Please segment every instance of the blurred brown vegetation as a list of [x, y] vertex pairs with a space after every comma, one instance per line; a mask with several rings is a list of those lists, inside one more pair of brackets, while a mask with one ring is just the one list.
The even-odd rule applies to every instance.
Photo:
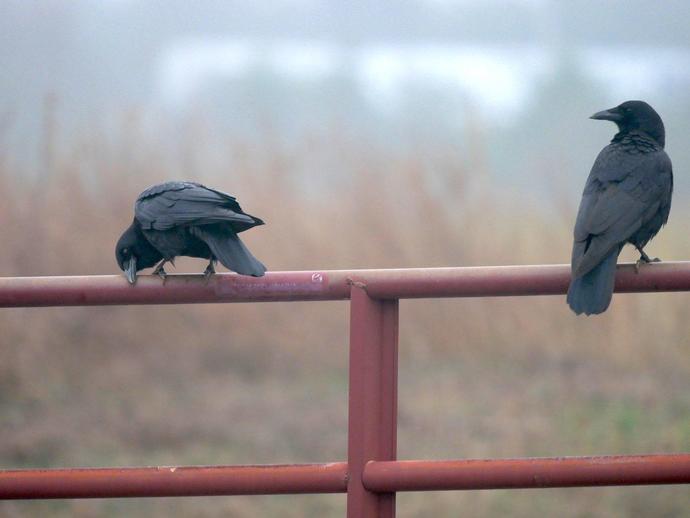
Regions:
[[[480, 150], [416, 149], [397, 154], [327, 129], [305, 137], [303, 147], [287, 149], [269, 137], [255, 144], [228, 137], [208, 144], [208, 134], [196, 133], [177, 148], [135, 122], [111, 134], [97, 129], [68, 139], [48, 152], [37, 177], [6, 152], [0, 154], [2, 244], [0, 274], [7, 276], [117, 273], [113, 244], [131, 219], [133, 198], [149, 184], [171, 178], [197, 179], [237, 195], [245, 210], [266, 219], [267, 225], [243, 234], [246, 244], [273, 270], [547, 263], [568, 262], [574, 198], [555, 189], [529, 196], [500, 188]], [[272, 303], [164, 307], [12, 309], [0, 311], [0, 463], [1, 467], [210, 464], [328, 461], [346, 458], [348, 308], [345, 303]], [[442, 458], [678, 452], [690, 450], [690, 294], [616, 295], [608, 313], [594, 318], [574, 317], [562, 297], [404, 301], [401, 307], [399, 458]], [[661, 487], [400, 494], [398, 516], [690, 516], [686, 487]], [[89, 501], [0, 503], [0, 516], [343, 516], [343, 495]], [[650, 246], [649, 252], [668, 260], [690, 258], [686, 208], [677, 203], [668, 226]], [[344, 174], [334, 175], [313, 166], [326, 151], [336, 158]], [[586, 172], [565, 170], [544, 175], [545, 185], [557, 186], [560, 173], [586, 176]], [[179, 261], [176, 271], [203, 271], [202, 261]]]

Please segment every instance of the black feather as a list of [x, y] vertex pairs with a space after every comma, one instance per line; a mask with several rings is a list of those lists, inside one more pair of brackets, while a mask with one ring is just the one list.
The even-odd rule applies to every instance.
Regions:
[[252, 255], [236, 234], [229, 232], [224, 233], [219, 231], [219, 229], [208, 226], [206, 227], [195, 227], [191, 229], [192, 234], [208, 245], [213, 256], [217, 259], [227, 268], [240, 274], [258, 277], [263, 276], [266, 270], [265, 266]]
[[[154, 256], [169, 262], [179, 255], [209, 259], [212, 263], [217, 260], [230, 269], [244, 275], [261, 276], [267, 269], [254, 257], [240, 240], [237, 234], [255, 226], [265, 224], [262, 220], [244, 212], [234, 197], [220, 191], [192, 182], [168, 182], [150, 187], [140, 194], [135, 203], [135, 216], [132, 226], [122, 235], [115, 253], [122, 270], [128, 259], [125, 252], [136, 256], [137, 270], [154, 265], [151, 260]], [[137, 247], [130, 246], [126, 248], [122, 245], [133, 240], [137, 243]], [[137, 256], [143, 250], [147, 255], [145, 260]]]
[[665, 132], [662, 120], [649, 105], [641, 101], [628, 101], [615, 108], [594, 114], [593, 118], [615, 121], [619, 128], [611, 143], [600, 152], [587, 179], [575, 224], [572, 257], [572, 279], [567, 301], [575, 313], [595, 314], [603, 312], [609, 305], [614, 284], [616, 258], [625, 243], [630, 243], [641, 251], [667, 221], [670, 211], [673, 183], [671, 162], [664, 150]]
[[587, 315], [603, 313], [611, 303], [615, 278], [616, 264], [619, 250], [614, 250], [592, 270], [581, 276], [574, 278], [570, 285], [567, 296], [567, 301], [572, 310], [578, 315], [583, 313]]

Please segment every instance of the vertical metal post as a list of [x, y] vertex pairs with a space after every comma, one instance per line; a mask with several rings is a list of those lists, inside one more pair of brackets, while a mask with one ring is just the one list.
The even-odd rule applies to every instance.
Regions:
[[398, 300], [378, 300], [370, 298], [363, 287], [353, 284], [351, 291], [349, 388], [348, 463], [348, 489], [347, 514], [349, 518], [393, 518], [395, 514], [395, 493], [374, 493], [365, 489], [362, 480], [364, 465], [371, 460], [395, 460], [397, 444], [397, 396]]

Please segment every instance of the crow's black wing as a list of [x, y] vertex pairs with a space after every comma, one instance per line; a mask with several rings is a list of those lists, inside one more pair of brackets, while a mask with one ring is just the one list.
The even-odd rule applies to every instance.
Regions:
[[600, 154], [595, 163], [586, 184], [575, 225], [572, 260], [573, 276], [578, 277], [584, 275], [595, 267], [615, 249], [628, 239], [658, 212], [670, 186], [671, 167], [670, 158], [661, 150], [649, 153], [629, 153], [607, 146]]
[[244, 213], [234, 197], [220, 191], [208, 188], [200, 184], [192, 182], [168, 182], [153, 186], [143, 192], [138, 198], [135, 204], [135, 216], [143, 228], [147, 230], [168, 230], [175, 227], [186, 225], [203, 225], [226, 222], [232, 224], [234, 231], [239, 232], [264, 223], [260, 219]]

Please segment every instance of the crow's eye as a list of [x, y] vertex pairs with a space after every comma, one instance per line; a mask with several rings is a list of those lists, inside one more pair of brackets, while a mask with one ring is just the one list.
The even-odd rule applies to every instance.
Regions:
[[123, 250], [122, 248], [122, 255], [127, 256], [129, 252], [128, 248], [124, 248]]

